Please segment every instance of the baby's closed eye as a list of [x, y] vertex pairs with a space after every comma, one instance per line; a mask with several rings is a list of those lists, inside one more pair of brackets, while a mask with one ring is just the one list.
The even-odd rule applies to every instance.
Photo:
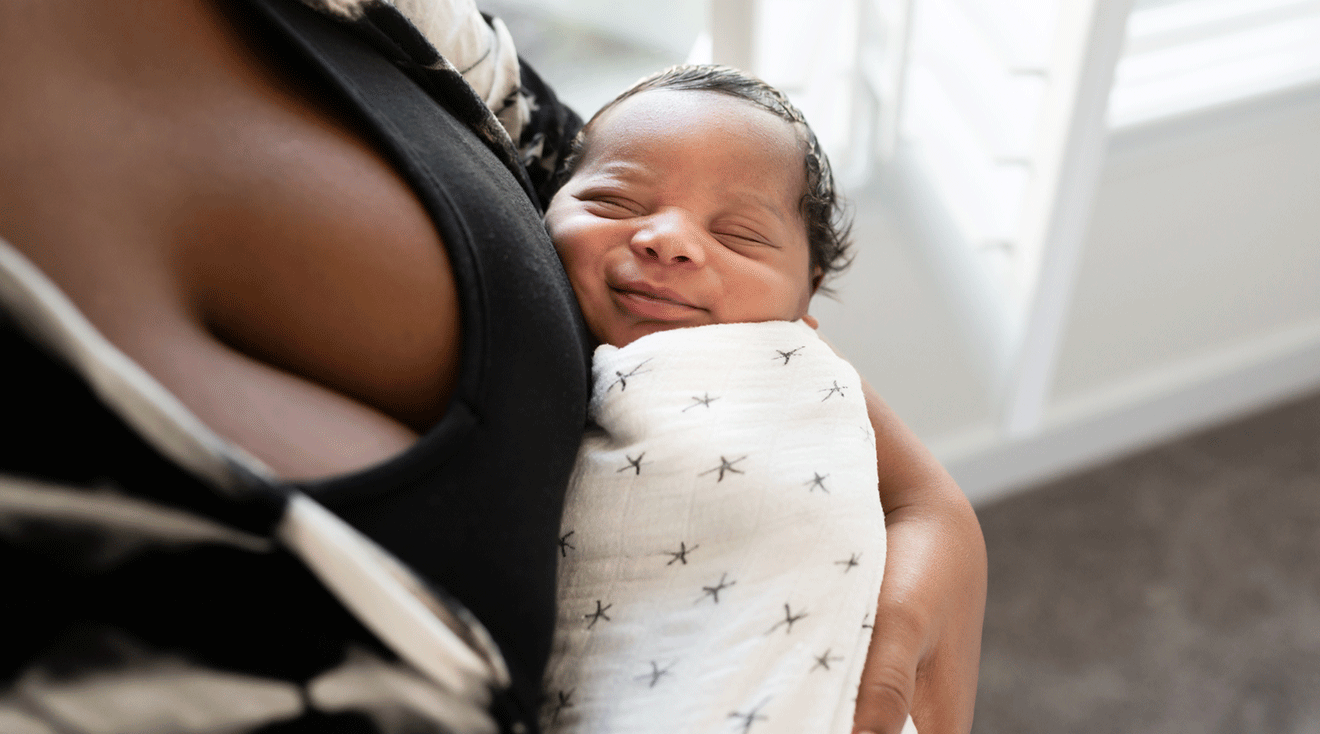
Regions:
[[737, 248], [742, 247], [770, 247], [779, 248], [769, 238], [753, 230], [740, 226], [735, 225], [731, 226], [727, 225], [712, 229], [712, 234], [728, 246]]
[[644, 213], [643, 207], [637, 202], [624, 196], [613, 193], [587, 193], [578, 197], [587, 205], [587, 211], [600, 216], [615, 218], [638, 216]]

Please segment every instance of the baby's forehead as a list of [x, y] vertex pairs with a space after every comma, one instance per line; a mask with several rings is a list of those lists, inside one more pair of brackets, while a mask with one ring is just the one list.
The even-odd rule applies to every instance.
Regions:
[[[781, 168], [790, 175], [800, 174], [805, 193], [809, 147], [809, 137], [802, 124], [789, 120], [751, 99], [717, 90], [656, 88], [644, 90], [606, 106], [593, 117], [581, 132], [569, 173], [575, 177], [583, 171], [582, 163], [590, 158], [593, 171], [613, 167], [638, 148], [660, 149], [680, 147], [679, 139], [666, 133], [694, 129], [708, 135], [732, 135], [759, 138], [763, 145], [745, 158], [762, 164], [778, 158]], [[785, 157], [783, 143], [791, 141], [791, 153]], [[608, 140], [608, 145], [593, 145], [603, 138]]]
[[[746, 114], [772, 122], [770, 127], [791, 138], [805, 157], [809, 144], [807, 130], [802, 123], [786, 118], [752, 99], [725, 91], [706, 89], [679, 89], [662, 87], [641, 91], [613, 102], [599, 110], [581, 131], [583, 143], [589, 143], [595, 133], [607, 128], [612, 134], [628, 135], [631, 130], [630, 126], [612, 124], [621, 117], [630, 118], [630, 113], [636, 113], [638, 107], [648, 107], [645, 117], [661, 124], [678, 127], [690, 124], [692, 114], [699, 114], [689, 102], [699, 102], [700, 107], [717, 113], [722, 110], [730, 113], [720, 126], [729, 132], [747, 131]], [[711, 124], [709, 115], [702, 115], [704, 124]], [[672, 104], [663, 104], [666, 99]]]

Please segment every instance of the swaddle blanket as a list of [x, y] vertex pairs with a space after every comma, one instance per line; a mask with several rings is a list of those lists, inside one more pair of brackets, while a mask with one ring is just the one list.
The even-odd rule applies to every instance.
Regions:
[[543, 723], [550, 732], [753, 732], [849, 732], [884, 563], [886, 535], [877, 490], [875, 443], [856, 372], [801, 322], [717, 325], [653, 333], [621, 349], [602, 345], [594, 354], [591, 417], [599, 427], [584, 439], [561, 523], [558, 626], [548, 676]]

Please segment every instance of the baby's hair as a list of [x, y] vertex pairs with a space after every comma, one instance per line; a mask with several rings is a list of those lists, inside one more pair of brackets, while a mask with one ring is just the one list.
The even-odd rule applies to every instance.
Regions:
[[753, 104], [792, 124], [804, 149], [805, 189], [798, 207], [807, 231], [811, 270], [814, 275], [812, 286], [827, 294], [833, 291], [822, 283], [851, 264], [851, 223], [836, 192], [830, 163], [816, 136], [801, 113], [783, 93], [751, 74], [731, 67], [711, 64], [686, 64], [671, 67], [641, 79], [596, 112], [574, 139], [570, 154], [565, 158], [560, 178], [561, 183], [572, 175], [585, 149], [586, 137], [595, 121], [626, 99], [648, 90], [676, 90], [707, 91], [727, 95]]

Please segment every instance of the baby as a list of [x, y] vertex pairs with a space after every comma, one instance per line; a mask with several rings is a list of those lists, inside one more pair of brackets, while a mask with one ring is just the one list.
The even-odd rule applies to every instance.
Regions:
[[847, 229], [841, 226], [828, 162], [802, 116], [783, 95], [756, 78], [726, 67], [685, 65], [644, 79], [604, 107], [584, 128], [566, 183], [549, 205], [545, 221], [598, 347], [593, 362], [592, 421], [568, 492], [560, 539], [559, 618], [547, 682], [543, 724], [549, 732], [848, 732], [885, 560], [884, 521], [877, 493], [875, 445], [856, 372], [816, 337], [807, 305], [825, 277], [846, 265]]

